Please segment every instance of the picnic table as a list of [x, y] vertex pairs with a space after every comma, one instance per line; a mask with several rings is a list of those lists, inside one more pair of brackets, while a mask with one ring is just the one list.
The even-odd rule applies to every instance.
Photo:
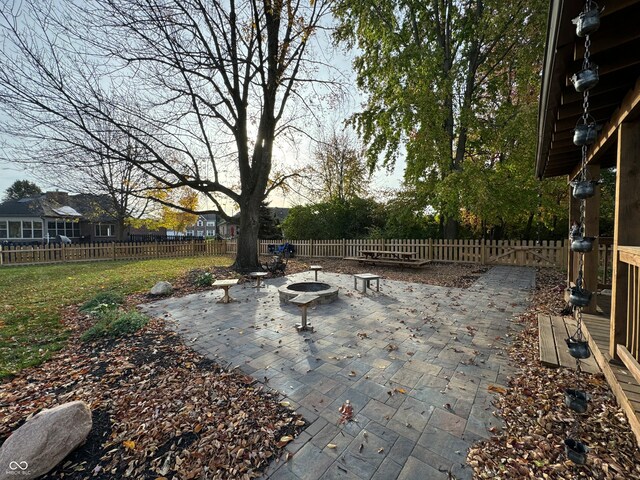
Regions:
[[417, 252], [404, 252], [385, 250], [372, 250], [366, 249], [364, 250], [360, 250], [360, 254], [367, 259], [383, 259], [405, 261], [409, 261], [414, 260], [417, 255]]

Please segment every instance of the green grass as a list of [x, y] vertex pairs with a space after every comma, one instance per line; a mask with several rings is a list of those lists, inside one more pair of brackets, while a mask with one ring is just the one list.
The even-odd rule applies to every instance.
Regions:
[[196, 257], [192, 258], [80, 263], [0, 268], [0, 378], [13, 374], [26, 367], [40, 364], [47, 359], [56, 351], [64, 347], [68, 334], [60, 324], [60, 311], [62, 307], [86, 302], [103, 290], [126, 294], [148, 291], [159, 279], [171, 281], [192, 269], [230, 265], [233, 261], [227, 257]]

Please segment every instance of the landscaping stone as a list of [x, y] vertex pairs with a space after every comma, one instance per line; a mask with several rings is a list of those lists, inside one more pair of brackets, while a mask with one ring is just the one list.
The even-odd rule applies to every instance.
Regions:
[[173, 289], [172, 285], [166, 281], [159, 281], [154, 285], [150, 291], [150, 295], [159, 296], [169, 295], [172, 293]]
[[92, 427], [91, 411], [88, 405], [81, 401], [74, 401], [40, 412], [11, 434], [0, 449], [0, 480], [5, 480], [19, 478], [23, 480], [34, 479], [48, 472], [64, 459], [67, 455], [85, 441]]

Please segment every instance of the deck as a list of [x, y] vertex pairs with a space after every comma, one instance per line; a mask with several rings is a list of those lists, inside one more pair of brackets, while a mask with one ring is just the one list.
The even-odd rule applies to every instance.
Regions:
[[[540, 359], [542, 364], [549, 367], [562, 367], [576, 369], [576, 359], [571, 356], [565, 343], [565, 339], [572, 335], [576, 331], [577, 325], [575, 320], [569, 317], [553, 316], [541, 314], [538, 317], [540, 352]], [[592, 355], [589, 359], [581, 360], [581, 369], [586, 372], [591, 373], [597, 373], [601, 371]]]
[[640, 385], [624, 365], [612, 364], [609, 352], [610, 306], [610, 296], [599, 295], [598, 300], [598, 315], [583, 314], [584, 330], [592, 350], [593, 356], [606, 378], [608, 383], [617, 399], [618, 403], [625, 412], [639, 445], [640, 443]]

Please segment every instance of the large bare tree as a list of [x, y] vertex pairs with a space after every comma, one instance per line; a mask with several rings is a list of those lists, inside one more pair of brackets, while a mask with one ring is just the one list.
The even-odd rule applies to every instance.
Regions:
[[[257, 241], [260, 203], [286, 180], [286, 175], [272, 175], [272, 155], [275, 138], [287, 130], [301, 110], [290, 110], [292, 100], [307, 111], [316, 100], [305, 87], [315, 81], [317, 63], [309, 55], [309, 42], [329, 12], [330, 0], [111, 0], [76, 2], [72, 0], [43, 1], [25, 0], [19, 3], [4, 0], [1, 7], [0, 102], [7, 115], [0, 120], [5, 136], [5, 155], [10, 156], [16, 147], [62, 143], [89, 151], [106, 150], [111, 158], [127, 163], [145, 176], [146, 184], [139, 192], [189, 187], [203, 194], [215, 208], [207, 210], [229, 219], [229, 206], [240, 206], [240, 234], [235, 268], [243, 272], [258, 266]], [[126, 147], [109, 144], [97, 130], [105, 125], [127, 138]], [[143, 155], [130, 156], [132, 145]]]

